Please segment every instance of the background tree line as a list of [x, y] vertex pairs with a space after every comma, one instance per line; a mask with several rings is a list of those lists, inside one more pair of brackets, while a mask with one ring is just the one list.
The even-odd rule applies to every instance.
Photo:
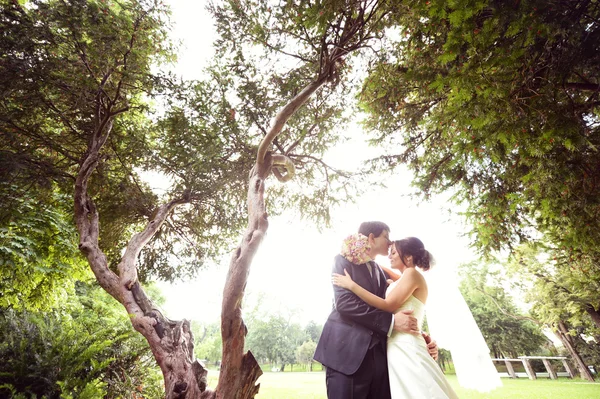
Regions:
[[[312, 321], [304, 326], [294, 322], [291, 315], [286, 318], [280, 314], [263, 314], [260, 318], [249, 320], [248, 325], [249, 330], [246, 342], [246, 346], [263, 366], [270, 365], [269, 369], [276, 369], [282, 372], [288, 370], [295, 364], [304, 365], [308, 371], [312, 371], [312, 366], [315, 362], [312, 358], [323, 326]], [[206, 360], [209, 365], [221, 366], [222, 342], [218, 322], [210, 324], [194, 325], [196, 341], [195, 353], [198, 358]]]

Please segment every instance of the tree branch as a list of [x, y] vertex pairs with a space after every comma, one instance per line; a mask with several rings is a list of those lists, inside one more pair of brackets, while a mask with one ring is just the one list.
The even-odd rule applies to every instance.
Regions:
[[533, 322], [538, 325], [542, 325], [542, 323], [535, 319], [530, 317], [526, 316], [513, 315], [513, 314], [507, 311], [497, 302], [495, 298], [485, 291], [485, 290], [478, 287], [475, 287], [478, 291], [482, 293], [490, 299], [497, 307], [502, 313], [516, 320], [525, 320]]
[[568, 82], [564, 84], [565, 88], [569, 89], [573, 89], [581, 91], [592, 91], [596, 92], [600, 91], [600, 84], [582, 83], [570, 82]]
[[141, 250], [155, 234], [164, 222], [166, 218], [176, 206], [184, 203], [189, 202], [189, 195], [185, 194], [183, 197], [174, 199], [167, 203], [160, 206], [155, 213], [153, 219], [149, 221], [143, 231], [134, 235], [129, 242], [125, 252], [118, 266], [119, 274], [122, 285], [131, 290], [132, 285], [137, 281], [137, 273], [136, 260]]
[[283, 127], [290, 117], [310, 98], [313, 93], [327, 81], [327, 78], [319, 77], [308, 85], [282, 108], [273, 120], [270, 128], [267, 134], [261, 142], [257, 154], [257, 163], [262, 164], [266, 154], [272, 144], [274, 139], [281, 131]]
[[351, 175], [347, 172], [333, 167], [324, 162], [322, 159], [309, 155], [290, 154], [288, 155], [292, 158], [306, 158], [315, 161], [323, 166], [326, 170], [330, 170], [339, 175], [347, 178]]

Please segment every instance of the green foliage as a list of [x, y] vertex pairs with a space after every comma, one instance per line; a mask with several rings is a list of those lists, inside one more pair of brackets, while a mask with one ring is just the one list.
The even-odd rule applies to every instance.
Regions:
[[286, 364], [294, 363], [296, 348], [300, 346], [307, 338], [305, 333], [300, 326], [281, 316], [277, 315], [270, 315], [267, 320], [256, 319], [249, 324], [248, 328], [249, 332], [246, 341], [246, 349], [251, 351], [257, 359], [261, 359], [273, 362], [277, 362], [281, 364], [281, 370], [283, 371]]
[[[139, 278], [143, 281], [152, 278], [167, 280], [188, 276], [202, 266], [204, 258], [226, 251], [243, 220], [245, 180], [254, 156], [245, 136], [230, 118], [225, 93], [215, 84], [176, 84], [171, 78], [153, 72], [158, 66], [173, 59], [168, 33], [168, 10], [160, 1], [146, 0], [120, 2], [77, 0], [70, 2], [34, 0], [23, 7], [14, 2], [0, 5], [0, 44], [0, 90], [5, 93], [0, 101], [0, 128], [3, 138], [0, 145], [0, 176], [23, 190], [31, 185], [45, 187], [54, 183], [61, 194], [72, 195], [72, 184], [90, 138], [98, 133], [101, 112], [111, 112], [112, 118], [106, 128], [112, 129], [90, 182], [90, 191], [100, 214], [100, 245], [114, 269], [120, 259], [123, 248], [134, 233], [147, 223], [160, 200], [165, 201], [186, 195], [191, 205], [178, 208], [140, 256]], [[158, 171], [173, 181], [173, 189], [159, 199], [143, 181], [140, 175], [142, 171]], [[165, 112], [152, 118], [153, 106], [164, 99]]]
[[50, 398], [94, 398], [98, 397], [113, 398], [142, 394], [157, 397], [162, 394], [160, 372], [152, 366], [153, 360], [149, 349], [143, 339], [132, 328], [120, 306], [100, 288], [78, 282], [76, 296], [70, 296], [62, 308], [43, 313], [24, 311], [4, 310], [0, 311], [0, 356], [3, 360], [0, 365], [0, 395], [9, 393]]
[[[72, 184], [90, 138], [98, 133], [99, 110], [111, 110], [111, 131], [90, 182], [90, 192], [100, 214], [100, 245], [114, 269], [129, 238], [151, 219], [158, 202], [184, 196], [189, 199], [189, 205], [178, 207], [141, 254], [139, 276], [143, 282], [153, 278], [171, 280], [191, 275], [203, 265], [204, 259], [229, 251], [243, 223], [247, 174], [254, 161], [256, 148], [277, 111], [318, 74], [321, 33], [333, 41], [333, 27], [326, 23], [331, 15], [341, 16], [334, 1], [324, 13], [320, 6], [307, 3], [251, 6], [248, 2], [228, 2], [214, 9], [219, 36], [218, 54], [208, 72], [208, 81], [176, 83], [175, 79], [152, 72], [174, 59], [168, 35], [168, 10], [160, 1], [138, 0], [124, 2], [77, 0], [65, 3], [53, 0], [32, 0], [22, 7], [17, 1], [0, 5], [0, 14], [0, 62], [0, 129], [3, 139], [0, 143], [0, 177], [22, 188], [29, 185], [46, 186], [55, 183], [60, 193], [72, 195]], [[294, 184], [269, 186], [269, 195], [281, 199], [268, 202], [272, 215], [290, 208], [323, 224], [329, 222], [329, 207], [351, 198], [357, 190], [348, 189], [349, 175], [321, 162], [325, 151], [340, 140], [347, 117], [343, 113], [349, 98], [345, 91], [352, 88], [332, 85], [318, 92], [292, 119], [275, 143], [274, 150], [293, 159], [299, 172]], [[173, 184], [161, 199], [142, 181], [141, 172], [158, 172]], [[304, 39], [293, 36], [307, 30]], [[302, 25], [296, 24], [300, 7]], [[379, 20], [373, 17], [371, 32]], [[294, 48], [296, 55], [285, 55]], [[158, 103], [162, 112], [154, 111]]]
[[[547, 246], [530, 244], [519, 246], [507, 268], [519, 283], [519, 287], [527, 293], [527, 299], [536, 304], [532, 310], [539, 319], [549, 325], [562, 321], [567, 321], [575, 327], [586, 325], [592, 326], [591, 312], [600, 301], [600, 270], [588, 257], [581, 257], [577, 259], [570, 257], [568, 251], [557, 250]], [[595, 336], [600, 333], [600, 323], [596, 328]]]
[[77, 246], [78, 240], [72, 221], [65, 210], [69, 200], [52, 189], [37, 193], [33, 188], [26, 191], [15, 186], [5, 183], [0, 185], [0, 203], [5, 204], [0, 210], [0, 308], [29, 309], [48, 309], [66, 300], [67, 296], [72, 294], [75, 280], [83, 278], [87, 269], [86, 265], [80, 254]]
[[311, 320], [312, 321], [309, 321], [305, 328], [305, 331], [310, 340], [314, 342], [318, 342], [322, 333], [323, 325], [320, 325]]
[[[228, 93], [230, 108], [225, 111], [242, 131], [248, 132], [250, 144], [257, 145], [268, 130], [272, 119], [282, 107], [319, 75], [323, 53], [334, 49], [320, 51], [323, 45], [332, 46], [336, 39], [335, 28], [341, 24], [339, 19], [351, 11], [350, 3], [336, 0], [316, 3], [306, 1], [258, 2], [243, 0], [225, 2], [211, 8], [219, 35], [216, 44], [216, 55], [210, 74]], [[346, 139], [351, 93], [356, 91], [355, 82], [338, 77], [351, 77], [353, 54], [349, 54], [340, 67], [337, 80], [320, 88], [290, 119], [281, 133], [274, 141], [273, 152], [287, 155], [294, 163], [297, 169], [296, 178], [284, 186], [276, 184], [267, 187], [269, 197], [278, 199], [267, 203], [270, 215], [292, 210], [304, 218], [314, 220], [319, 226], [330, 222], [330, 207], [352, 199], [361, 189], [361, 176], [346, 172], [324, 162], [326, 151]], [[375, 38], [385, 12], [374, 12], [368, 21], [364, 38], [359, 35], [354, 39]]]
[[[280, 371], [284, 371], [286, 363], [291, 365], [297, 361], [297, 349], [308, 342], [318, 342], [323, 326], [311, 321], [303, 328], [295, 322], [294, 311], [284, 310], [285, 316], [281, 313], [266, 313], [260, 305], [264, 299], [261, 295], [254, 307], [250, 309], [244, 319], [248, 327], [248, 333], [246, 339], [246, 350], [250, 350], [259, 362], [279, 363]], [[310, 356], [314, 355], [314, 349]]]
[[487, 264], [480, 265], [472, 263], [461, 267], [462, 280], [459, 288], [472, 313], [474, 318], [482, 333], [494, 357], [499, 358], [514, 358], [525, 355], [545, 354], [548, 350], [543, 347], [548, 345], [549, 341], [541, 332], [540, 324], [530, 321], [516, 306], [513, 300], [501, 286], [495, 285], [492, 281], [498, 281], [497, 277], [498, 273], [491, 272]]
[[458, 0], [454, 1], [417, 1], [402, 4], [389, 29], [394, 35], [364, 84], [360, 99], [364, 109], [370, 116], [366, 124], [390, 150], [373, 165], [379, 168], [393, 168], [400, 163], [407, 163], [416, 174], [415, 184], [424, 198], [435, 192], [451, 190], [455, 202], [465, 204], [475, 245], [485, 253], [513, 246], [520, 241], [537, 237], [535, 231], [539, 231], [556, 245], [598, 258], [600, 196], [598, 191], [600, 175], [598, 165], [599, 127], [598, 77], [600, 73], [600, 11], [595, 2], [582, 1], [566, 2], [526, 1], [511, 2]]

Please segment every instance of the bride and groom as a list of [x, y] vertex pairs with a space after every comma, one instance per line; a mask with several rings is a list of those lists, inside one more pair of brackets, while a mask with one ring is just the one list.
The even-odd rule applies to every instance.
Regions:
[[[358, 233], [345, 240], [341, 253], [334, 258], [333, 275], [335, 305], [325, 324], [313, 358], [326, 366], [326, 379], [327, 395], [329, 399], [346, 399], [457, 398], [436, 362], [438, 349], [436, 343], [420, 332], [424, 315], [424, 304], [428, 297], [427, 285], [423, 277], [414, 267], [428, 270], [430, 256], [420, 240], [413, 237], [393, 242], [389, 240], [389, 227], [381, 222], [366, 222], [361, 224]], [[391, 267], [403, 273], [400, 280], [393, 271], [384, 270], [372, 260], [377, 255], [389, 255]], [[388, 286], [387, 280], [394, 277], [398, 280]]]

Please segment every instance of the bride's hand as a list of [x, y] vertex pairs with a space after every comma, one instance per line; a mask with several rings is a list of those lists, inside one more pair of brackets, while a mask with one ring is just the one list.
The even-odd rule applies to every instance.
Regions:
[[335, 273], [332, 274], [332, 282], [333, 284], [346, 289], [351, 290], [352, 290], [355, 285], [354, 281], [352, 279], [348, 273], [346, 269], [344, 269], [344, 271], [345, 275], [342, 275]]

